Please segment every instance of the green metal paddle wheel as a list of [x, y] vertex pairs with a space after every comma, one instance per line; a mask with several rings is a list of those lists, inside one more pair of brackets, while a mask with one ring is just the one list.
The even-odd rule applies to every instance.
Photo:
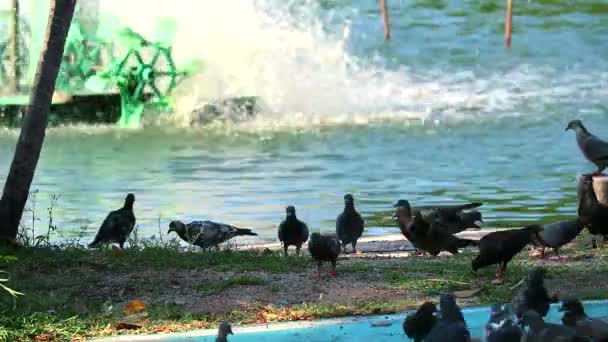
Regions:
[[172, 107], [171, 94], [182, 78], [189, 74], [183, 70], [178, 70], [173, 59], [170, 46], [160, 42], [150, 42], [137, 33], [129, 29], [123, 29], [120, 34], [122, 45], [128, 47], [125, 54], [108, 68], [92, 77], [87, 82], [87, 88], [96, 91], [102, 91], [112, 85], [116, 86], [120, 90], [121, 104], [121, 115], [118, 123], [120, 127], [130, 128], [139, 127], [144, 112], [157, 113], [170, 111]]

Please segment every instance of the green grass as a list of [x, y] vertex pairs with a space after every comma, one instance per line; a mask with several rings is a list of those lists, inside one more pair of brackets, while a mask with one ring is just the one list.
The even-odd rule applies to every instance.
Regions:
[[[505, 283], [498, 285], [490, 284], [496, 268], [489, 267], [473, 273], [469, 266], [475, 253], [467, 252], [451, 257], [414, 257], [402, 259], [363, 259], [338, 262], [338, 274], [352, 274], [360, 281], [369, 281], [385, 289], [399, 291], [402, 295], [390, 294], [390, 298], [328, 304], [324, 302], [283, 306], [259, 304], [234, 311], [222, 312], [199, 312], [191, 309], [192, 303], [168, 304], [172, 301], [154, 300], [157, 296], [191, 291], [203, 296], [222, 293], [230, 289], [247, 286], [262, 286], [268, 295], [284, 292], [281, 278], [272, 275], [286, 272], [307, 273], [315, 268], [309, 257], [283, 257], [279, 252], [229, 251], [195, 253], [160, 247], [132, 248], [121, 253], [106, 249], [95, 251], [78, 248], [23, 248], [18, 250], [0, 249], [0, 269], [10, 272], [11, 279], [4, 284], [25, 294], [18, 297], [16, 307], [8, 294], [0, 294], [0, 341], [28, 341], [36, 336], [59, 341], [95, 336], [104, 336], [120, 333], [142, 333], [174, 331], [213, 327], [225, 320], [237, 324], [243, 324], [398, 312], [415, 307], [419, 302], [449, 291], [483, 289], [478, 295], [467, 300], [468, 304], [487, 304], [510, 301], [516, 292], [513, 288], [538, 262], [529, 260], [524, 252], [509, 264]], [[545, 265], [549, 275], [548, 283], [566, 290], [574, 290], [579, 297], [585, 299], [608, 298], [608, 293], [601, 285], [608, 281], [608, 249], [590, 250], [586, 248], [578, 248], [563, 252], [573, 259], [566, 264], [552, 263]], [[147, 325], [135, 331], [116, 331], [115, 324], [126, 319], [123, 309], [125, 299], [119, 300], [120, 294], [103, 290], [114, 277], [122, 277], [126, 289], [111, 289], [126, 292], [125, 298], [129, 300], [148, 293], [146, 302]], [[182, 284], [180, 279], [172, 279], [174, 273], [197, 280]], [[317, 285], [321, 291], [330, 280], [323, 280]], [[200, 278], [195, 277], [207, 271], [218, 272]]]
[[237, 277], [229, 278], [224, 280], [214, 281], [208, 282], [199, 286], [198, 289], [207, 295], [219, 293], [230, 288], [237, 286], [258, 285], [263, 285], [267, 282], [262, 278], [250, 276], [239, 276]]

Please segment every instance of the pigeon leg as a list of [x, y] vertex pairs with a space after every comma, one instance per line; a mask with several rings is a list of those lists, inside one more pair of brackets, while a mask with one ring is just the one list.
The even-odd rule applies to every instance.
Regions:
[[296, 246], [296, 256], [300, 256], [300, 252], [301, 246]]
[[124, 245], [125, 241], [121, 241], [120, 243], [119, 241], [119, 245], [121, 249], [124, 249]]
[[558, 248], [554, 248], [554, 251], [555, 255], [559, 257], [559, 252]]
[[541, 259], [544, 259], [545, 257], [545, 247], [543, 247], [540, 249], [540, 253], [539, 255]]
[[332, 270], [330, 274], [332, 277], [336, 277], [337, 276], [336, 267], [336, 260], [332, 260]]
[[284, 244], [284, 256], [287, 257], [288, 253], [288, 245], [286, 244]]
[[592, 237], [592, 247], [593, 249], [597, 249], [598, 248], [596, 238], [594, 237]]
[[352, 244], [352, 248], [353, 248], [352, 252], [353, 254], [357, 254], [356, 246], [357, 242], [355, 241], [354, 241], [350, 244]]

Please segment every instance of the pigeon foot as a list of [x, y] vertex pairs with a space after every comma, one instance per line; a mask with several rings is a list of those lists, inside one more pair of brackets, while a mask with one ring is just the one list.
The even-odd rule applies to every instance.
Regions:
[[335, 271], [331, 271], [330, 273], [331, 277], [336, 277], [337, 276], [337, 272]]

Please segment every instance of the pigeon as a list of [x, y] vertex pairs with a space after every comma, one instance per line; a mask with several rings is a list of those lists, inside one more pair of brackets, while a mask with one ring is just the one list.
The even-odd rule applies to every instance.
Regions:
[[442, 294], [440, 297], [440, 318], [423, 341], [428, 342], [467, 342], [471, 341], [470, 332], [469, 332], [463, 315], [455, 300], [455, 297], [451, 294]]
[[405, 334], [415, 342], [422, 342], [437, 322], [437, 317], [434, 315], [437, 311], [436, 305], [431, 302], [424, 302], [416, 312], [408, 315], [403, 322], [403, 329]]
[[237, 236], [249, 235], [247, 236], [255, 236], [259, 235], [250, 229], [238, 228], [227, 224], [212, 222], [214, 221], [196, 221], [186, 224], [178, 220], [175, 220], [170, 223], [168, 233], [176, 232], [181, 239], [187, 242], [200, 247], [204, 250], [214, 246], [219, 249], [219, 244], [220, 244]]
[[535, 311], [542, 317], [546, 316], [550, 308], [550, 304], [558, 302], [557, 295], [550, 297], [547, 290], [544, 285], [544, 279], [546, 272], [545, 268], [537, 267], [529, 272], [527, 280], [524, 286], [516, 297], [514, 301], [517, 317], [521, 318], [524, 313], [531, 310]]
[[446, 232], [445, 224], [444, 226], [440, 220], [427, 222], [419, 212], [412, 218], [411, 215], [411, 209], [408, 201], [401, 200], [394, 205], [397, 207], [396, 214], [401, 232], [413, 245], [417, 249], [423, 250], [436, 257], [442, 251], [447, 251], [453, 254], [458, 254], [458, 248], [477, 245], [477, 241], [459, 238]]
[[336, 277], [336, 262], [341, 250], [340, 240], [334, 235], [322, 235], [319, 233], [312, 233], [308, 245], [308, 249], [313, 259], [317, 260], [317, 275], [320, 279], [320, 271], [322, 262], [331, 262], [332, 266], [331, 276]]
[[594, 174], [596, 175], [601, 174], [604, 169], [608, 166], [608, 142], [604, 141], [592, 134], [585, 128], [580, 120], [574, 120], [569, 122], [566, 131], [570, 130], [570, 129], [575, 131], [577, 143], [585, 158], [597, 166], [597, 170]]
[[580, 217], [574, 220], [564, 221], [542, 225], [543, 230], [534, 236], [534, 243], [541, 246], [541, 252], [540, 257], [545, 258], [545, 248], [552, 248], [554, 251], [556, 256], [559, 255], [558, 249], [571, 241], [578, 236], [581, 231], [585, 226], [587, 219], [583, 217]]
[[336, 218], [336, 233], [341, 242], [344, 252], [346, 252], [346, 245], [351, 243], [353, 250], [355, 254], [357, 241], [362, 235], [364, 228], [364, 221], [360, 215], [355, 209], [353, 196], [347, 193], [344, 197], [345, 206], [343, 212]]
[[478, 225], [483, 223], [482, 217], [481, 213], [477, 211], [463, 212], [463, 210], [475, 208], [482, 205], [482, 203], [470, 203], [462, 205], [427, 206], [412, 208], [407, 200], [400, 199], [393, 207], [406, 207], [413, 217], [419, 215], [427, 222], [438, 222], [444, 229], [447, 234], [456, 234], [470, 228], [475, 229], [480, 229], [482, 228]]
[[570, 327], [556, 324], [546, 323], [538, 312], [533, 310], [527, 310], [522, 316], [522, 322], [524, 326], [529, 327], [525, 337], [525, 341], [530, 342], [553, 342], [558, 341], [567, 342], [592, 342], [592, 340], [580, 334], [578, 334], [576, 330]]
[[564, 300], [559, 311], [563, 312], [562, 323], [567, 326], [574, 328], [579, 334], [590, 337], [595, 341], [602, 342], [608, 342], [608, 323], [603, 320], [591, 318], [586, 315], [583, 305], [579, 300], [574, 299]]
[[135, 199], [134, 194], [130, 193], [126, 196], [123, 207], [109, 213], [103, 222], [93, 242], [88, 245], [89, 248], [95, 248], [102, 244], [114, 242], [119, 243], [121, 249], [123, 248], [125, 242], [134, 228], [136, 220], [133, 210], [133, 206]]
[[284, 255], [287, 256], [288, 247], [293, 244], [296, 248], [296, 255], [299, 255], [302, 244], [308, 240], [309, 232], [307, 225], [296, 217], [296, 211], [294, 206], [288, 206], [286, 209], [286, 219], [279, 225], [278, 234], [279, 240], [283, 243]]
[[520, 342], [523, 333], [520, 327], [516, 323], [516, 318], [511, 304], [506, 304], [502, 309], [500, 304], [494, 304], [491, 308], [490, 318], [485, 327], [485, 341], [490, 342]]
[[474, 272], [481, 268], [496, 264], [499, 266], [496, 275], [497, 280], [501, 280], [507, 268], [507, 264], [511, 261], [513, 257], [517, 254], [527, 245], [532, 242], [533, 238], [538, 232], [542, 231], [542, 227], [538, 225], [532, 225], [519, 229], [514, 229], [498, 231], [490, 233], [482, 237], [479, 242], [479, 254], [472, 262], [472, 268]]
[[[595, 235], [603, 235], [605, 241], [608, 234], [608, 206], [604, 205], [603, 203], [599, 202], [593, 189], [593, 176], [588, 175], [583, 176], [578, 211], [578, 217], [586, 217], [586, 225], [590, 234]], [[593, 248], [597, 248], [596, 240], [597, 239], [593, 238]]]
[[228, 342], [228, 335], [233, 335], [232, 328], [230, 324], [226, 322], [222, 322], [219, 327], [217, 336], [215, 342]]

